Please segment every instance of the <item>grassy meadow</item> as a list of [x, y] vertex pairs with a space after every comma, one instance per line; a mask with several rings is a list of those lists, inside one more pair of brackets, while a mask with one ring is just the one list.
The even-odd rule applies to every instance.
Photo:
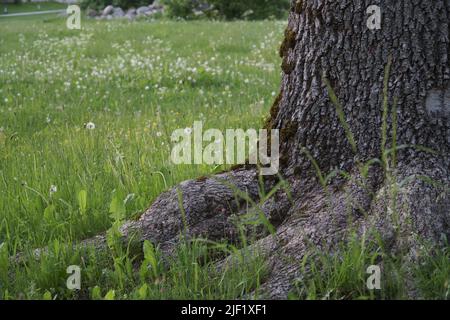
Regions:
[[[98, 22], [83, 20], [82, 30], [67, 30], [64, 19], [30, 18], [0, 20], [0, 242], [5, 252], [11, 254], [49, 245], [75, 242], [109, 229], [114, 221], [138, 217], [160, 193], [178, 182], [223, 169], [209, 166], [177, 166], [170, 163], [170, 136], [173, 130], [192, 126], [194, 120], [202, 120], [207, 128], [259, 128], [279, 85], [277, 48], [285, 22], [237, 22], [233, 23], [191, 22]], [[57, 286], [57, 281], [67, 277], [64, 264], [49, 269], [48, 277], [55, 277], [54, 268], [61, 268], [63, 277], [51, 284], [42, 265], [30, 267], [38, 269], [18, 272], [15, 280], [5, 287], [0, 286], [0, 296], [7, 290], [12, 298], [21, 293], [28, 299]], [[111, 204], [115, 201], [124, 202], [123, 209], [111, 212]], [[36, 288], [36, 292], [23, 286], [22, 281]], [[60, 285], [65, 288], [65, 279]]]
[[[280, 73], [278, 51], [286, 21], [239, 22], [111, 21], [82, 20], [82, 30], [67, 30], [64, 18], [49, 16], [0, 19], [0, 299], [176, 299], [232, 299], [257, 291], [266, 271], [265, 262], [255, 256], [250, 262], [219, 272], [212, 269], [207, 246], [201, 242], [182, 244], [168, 266], [160, 263], [158, 250], [146, 242], [143, 261], [136, 261], [127, 249], [115, 246], [115, 229], [123, 220], [137, 218], [161, 192], [184, 180], [223, 170], [224, 167], [173, 165], [170, 160], [170, 135], [176, 128], [190, 128], [195, 120], [202, 120], [206, 128], [260, 128], [279, 87]], [[361, 250], [361, 243], [355, 242], [348, 250], [346, 263], [324, 257], [315, 275], [299, 284], [291, 298], [402, 298], [405, 293], [401, 286], [401, 277], [391, 279], [392, 289], [380, 296], [365, 289], [365, 265], [379, 255]], [[431, 298], [449, 298], [449, 253], [445, 250], [418, 270], [418, 279], [423, 282], [424, 296]], [[99, 254], [91, 250], [85, 260], [79, 251], [67, 245], [109, 230], [110, 252]], [[33, 248], [47, 247], [50, 253], [38, 261], [30, 259], [25, 266], [12, 263], [10, 257], [20, 252], [30, 253]], [[82, 270], [82, 289], [75, 292], [66, 288], [66, 267], [78, 264]], [[232, 252], [236, 249], [226, 244], [218, 244], [214, 250]]]

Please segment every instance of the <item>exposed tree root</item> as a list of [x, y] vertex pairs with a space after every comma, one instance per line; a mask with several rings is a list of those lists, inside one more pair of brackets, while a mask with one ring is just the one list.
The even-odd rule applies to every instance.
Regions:
[[[419, 177], [427, 176], [448, 186], [449, 181], [448, 168], [436, 167], [426, 170], [416, 165], [416, 169], [399, 170], [397, 182], [371, 178], [362, 181], [359, 174], [352, 175], [345, 181], [330, 185], [325, 188], [312, 180], [303, 184], [293, 178], [291, 200], [284, 190], [280, 190], [262, 204], [258, 208], [276, 229], [274, 233], [251, 230], [254, 243], [248, 248], [247, 254], [262, 254], [267, 263], [269, 272], [258, 293], [260, 298], [285, 299], [296, 278], [300, 276], [300, 264], [307, 250], [312, 246], [331, 251], [352, 232], [365, 234], [374, 228], [391, 251], [406, 251], [411, 259], [415, 259], [422, 240], [438, 243], [442, 235], [450, 236], [450, 200], [448, 188], [431, 185]], [[255, 203], [260, 199], [261, 188], [273, 188], [273, 181], [260, 186], [256, 169], [240, 169], [207, 178], [186, 181], [161, 195], [138, 221], [128, 221], [120, 229], [125, 244], [137, 238], [140, 249], [143, 241], [148, 240], [160, 247], [163, 253], [170, 255], [181, 239], [205, 238], [212, 241], [239, 242], [239, 236], [236, 221], [243, 215], [252, 210], [249, 199]], [[80, 243], [82, 247], [92, 247], [99, 251], [107, 248], [106, 235], [100, 235]], [[218, 269], [233, 260], [227, 258], [217, 264]], [[400, 181], [404, 183], [393, 194], [393, 187], [398, 185]], [[248, 194], [249, 200], [239, 195], [239, 191]], [[396, 195], [397, 200], [394, 205], [392, 195]], [[36, 250], [36, 257], [43, 253]]]

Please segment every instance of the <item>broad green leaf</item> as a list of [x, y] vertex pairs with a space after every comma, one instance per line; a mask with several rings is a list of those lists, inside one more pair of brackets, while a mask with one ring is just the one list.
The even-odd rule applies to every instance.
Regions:
[[49, 205], [44, 211], [44, 217], [45, 221], [52, 221], [53, 219], [53, 214], [55, 210], [55, 206], [53, 205]]
[[92, 290], [91, 295], [92, 299], [95, 300], [101, 300], [102, 298], [101, 294], [101, 290], [99, 286], [95, 286]]
[[109, 290], [107, 294], [106, 294], [104, 299], [107, 300], [115, 300], [115, 292], [114, 290], [110, 290], [110, 292]]
[[52, 300], [52, 296], [50, 292], [48, 291], [46, 291], [43, 295], [43, 300]]
[[147, 284], [144, 284], [140, 287], [139, 292], [139, 298], [142, 299], [146, 299], [147, 297], [148, 288]]
[[118, 195], [114, 195], [114, 196], [110, 204], [110, 210], [109, 208], [110, 216], [114, 221], [118, 221], [122, 220], [125, 216], [126, 211], [125, 206], [122, 200], [120, 199], [119, 199]]

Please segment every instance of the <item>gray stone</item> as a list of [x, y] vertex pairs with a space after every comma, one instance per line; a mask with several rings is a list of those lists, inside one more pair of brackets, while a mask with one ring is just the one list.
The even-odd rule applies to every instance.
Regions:
[[159, 11], [163, 11], [164, 7], [163, 5], [155, 1], [153, 4], [149, 5], [149, 8], [155, 10]]
[[116, 7], [116, 9], [115, 7], [112, 15], [114, 16], [112, 17], [124, 17], [125, 13], [124, 12], [120, 7]]
[[98, 12], [96, 10], [89, 8], [86, 11], [86, 15], [90, 17], [94, 17], [98, 15]]
[[147, 12], [150, 11], [150, 8], [145, 6], [141, 6], [143, 7], [139, 7], [136, 11], [137, 15], [143, 15]]
[[105, 7], [102, 13], [103, 16], [107, 16], [112, 14], [114, 10], [114, 7], [111, 5], [107, 5], [109, 6]]
[[132, 8], [131, 8], [127, 10], [126, 15], [136, 15], [136, 9]]

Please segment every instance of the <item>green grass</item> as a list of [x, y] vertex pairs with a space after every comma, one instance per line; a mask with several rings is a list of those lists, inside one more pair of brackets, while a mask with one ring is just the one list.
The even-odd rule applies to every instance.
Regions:
[[[170, 161], [170, 136], [173, 130], [192, 126], [194, 120], [202, 120], [207, 128], [259, 128], [279, 84], [279, 63], [276, 50], [282, 34], [284, 22], [243, 22], [225, 23], [203, 22], [106, 22], [82, 21], [82, 31], [66, 30], [64, 19], [45, 20], [41, 18], [29, 19], [12, 19], [0, 21], [0, 179], [0, 241], [11, 254], [53, 244], [73, 243], [111, 228], [113, 219], [110, 213], [110, 204], [128, 199], [120, 219], [138, 217], [161, 192], [181, 181], [210, 173], [220, 169], [209, 166], [175, 166]], [[71, 294], [65, 287], [65, 258], [53, 258], [46, 262], [29, 266], [27, 270], [18, 270], [13, 281], [0, 285], [0, 295], [36, 297], [53, 287], [61, 298]], [[105, 288], [118, 290], [117, 296], [130, 290], [118, 289], [112, 280]], [[89, 265], [92, 274], [102, 273], [102, 268]], [[95, 131], [84, 128], [87, 122], [95, 123]], [[75, 251], [67, 259], [78, 259]], [[51, 186], [56, 186], [57, 192], [50, 192]]]
[[13, 13], [32, 12], [41, 11], [54, 10], [58, 10], [67, 8], [67, 5], [61, 3], [53, 2], [46, 2], [34, 3], [28, 2], [24, 2], [19, 4], [6, 4], [0, 3], [0, 14], [5, 14], [5, 8], [7, 9], [7, 13], [11, 14]]
[[[223, 170], [212, 166], [175, 166], [169, 159], [171, 147], [170, 136], [173, 130], [192, 126], [194, 120], [202, 120], [206, 128], [260, 128], [279, 87], [280, 71], [277, 53], [285, 22], [199, 22], [142, 21], [131, 23], [126, 21], [100, 22], [82, 19], [82, 31], [66, 30], [65, 19], [54, 16], [0, 19], [0, 206], [0, 299], [69, 299], [73, 298], [112, 299], [233, 299], [257, 291], [267, 271], [264, 261], [256, 255], [252, 256], [227, 243], [215, 244], [198, 241], [182, 243], [167, 263], [162, 263], [159, 250], [148, 243], [144, 246], [144, 257], [136, 258], [133, 248], [117, 245], [117, 221], [138, 217], [161, 192], [184, 180]], [[291, 296], [297, 298], [369, 298], [394, 298], [402, 296], [395, 278], [402, 266], [394, 260], [389, 291], [380, 296], [365, 289], [365, 266], [380, 258], [386, 258], [375, 244], [370, 250], [363, 250], [364, 242], [355, 240], [350, 246], [343, 246], [342, 257], [311, 251], [311, 256], [320, 257], [303, 265], [316, 270], [308, 278], [300, 279]], [[425, 298], [448, 297], [449, 260], [448, 251], [433, 254], [415, 271]], [[102, 252], [75, 250], [70, 244], [108, 230], [109, 250]], [[10, 256], [48, 245], [49, 253], [37, 261], [30, 259], [25, 267], [10, 263]], [[68, 265], [80, 265], [83, 285], [80, 291], [70, 291], [66, 287]], [[218, 271], [213, 268], [216, 258], [231, 253], [238, 262]], [[84, 125], [89, 122], [95, 123], [95, 129], [89, 130]]]
[[[384, 244], [375, 241], [353, 236], [347, 243], [343, 244], [332, 254], [324, 252], [317, 248], [311, 248], [300, 265], [303, 274], [296, 282], [294, 288], [288, 296], [292, 299], [319, 299], [332, 300], [355, 299], [361, 300], [378, 299], [390, 299], [401, 300], [408, 299], [409, 292], [406, 279], [414, 284], [415, 291], [414, 295], [421, 299], [450, 299], [450, 254], [448, 247], [430, 251], [424, 250], [424, 255], [420, 258], [418, 263], [412, 266], [401, 253], [396, 256], [392, 256], [383, 250]], [[368, 271], [368, 266], [380, 266], [380, 289], [368, 289], [366, 284], [372, 272]]]

